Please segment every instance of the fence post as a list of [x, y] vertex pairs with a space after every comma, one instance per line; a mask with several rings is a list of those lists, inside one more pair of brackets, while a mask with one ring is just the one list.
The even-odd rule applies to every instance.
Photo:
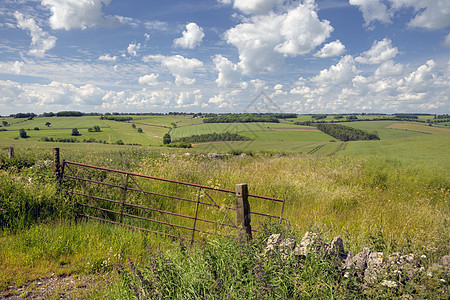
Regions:
[[54, 172], [55, 178], [59, 181], [61, 174], [60, 156], [60, 149], [58, 148], [53, 148], [54, 162]]
[[14, 157], [14, 149], [11, 145], [9, 148], [8, 154], [8, 158], [10, 159], [13, 159]]
[[[246, 238], [247, 242], [252, 239], [252, 234], [250, 222], [251, 222], [250, 209], [248, 198], [248, 188], [247, 184], [236, 184], [236, 218], [238, 229], [241, 231], [238, 233], [240, 239]], [[245, 237], [242, 236], [245, 234]]]

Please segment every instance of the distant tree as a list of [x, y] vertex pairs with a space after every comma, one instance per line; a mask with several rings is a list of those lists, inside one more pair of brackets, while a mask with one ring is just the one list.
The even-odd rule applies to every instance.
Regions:
[[76, 111], [60, 111], [62, 112], [57, 112], [56, 115], [58, 117], [80, 117], [84, 115], [84, 113]]
[[35, 127], [34, 130], [40, 130], [39, 127]]
[[26, 129], [20, 129], [19, 132], [20, 137], [23, 138], [28, 138], [28, 136], [25, 130]]
[[3, 126], [6, 126], [4, 127], [9, 126], [8, 122], [6, 121], [2, 121]]
[[313, 117], [311, 118], [318, 120], [327, 118], [327, 115], [325, 114], [316, 114], [311, 116]]
[[72, 134], [70, 135], [74, 136], [78, 136], [81, 135], [78, 130], [77, 128], [73, 128], [72, 130]]
[[143, 132], [142, 128], [139, 128], [137, 129], [138, 133], [143, 133]]
[[91, 132], [101, 132], [100, 127], [98, 125], [94, 125], [96, 126], [93, 126], [93, 128], [88, 128], [88, 131]]
[[134, 129], [136, 129], [136, 126], [133, 122], [132, 127]]
[[45, 125], [46, 126], [48, 127], [52, 124], [50, 122], [46, 122]]
[[35, 117], [37, 115], [33, 113], [18, 113], [16, 114], [9, 115], [14, 118], [31, 118], [31, 119]]
[[171, 142], [171, 137], [169, 133], [166, 133], [163, 137], [163, 143], [164, 145], [172, 143]]

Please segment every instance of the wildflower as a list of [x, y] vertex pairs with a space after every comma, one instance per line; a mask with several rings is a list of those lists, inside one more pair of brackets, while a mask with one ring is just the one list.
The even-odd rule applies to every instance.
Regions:
[[391, 288], [397, 287], [397, 283], [393, 281], [387, 280], [383, 280], [381, 283], [381, 285]]

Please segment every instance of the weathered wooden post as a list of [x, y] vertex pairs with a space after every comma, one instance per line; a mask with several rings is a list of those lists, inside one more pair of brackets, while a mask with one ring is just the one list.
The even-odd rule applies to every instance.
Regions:
[[8, 154], [8, 158], [10, 159], [13, 159], [14, 157], [14, 149], [11, 145], [9, 148]]
[[60, 179], [61, 173], [60, 156], [60, 149], [58, 148], [53, 148], [54, 162], [54, 174], [57, 181], [61, 180]]
[[250, 208], [248, 197], [248, 188], [247, 184], [236, 184], [236, 219], [239, 232], [239, 239], [241, 240], [245, 238], [248, 241], [252, 239], [251, 223]]

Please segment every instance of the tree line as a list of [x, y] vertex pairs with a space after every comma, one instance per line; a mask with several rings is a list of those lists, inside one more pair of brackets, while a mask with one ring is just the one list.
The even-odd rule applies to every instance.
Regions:
[[375, 133], [369, 133], [366, 131], [342, 125], [336, 124], [325, 123], [321, 123], [316, 125], [317, 128], [323, 132], [333, 137], [342, 141], [370, 140], [380, 140], [379, 136]]
[[121, 122], [125, 122], [133, 120], [133, 118], [132, 117], [120, 116], [101, 116], [100, 119], [105, 120], [111, 120]]
[[251, 140], [250, 138], [234, 133], [227, 132], [221, 133], [214, 133], [208, 134], [194, 135], [173, 140], [173, 142], [194, 143], [212, 142], [221, 141], [244, 141]]

